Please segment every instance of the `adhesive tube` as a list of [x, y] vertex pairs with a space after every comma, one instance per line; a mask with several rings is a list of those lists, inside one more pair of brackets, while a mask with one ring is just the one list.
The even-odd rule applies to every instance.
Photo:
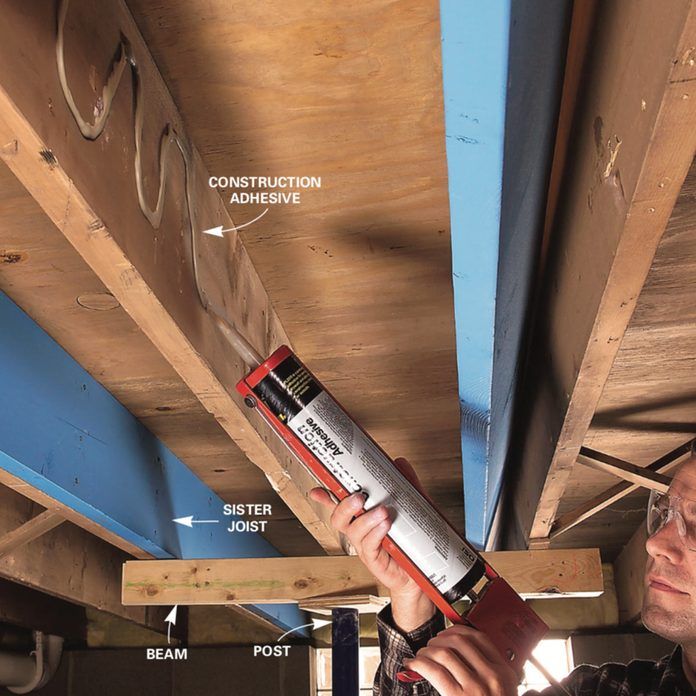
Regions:
[[451, 604], [466, 595], [486, 573], [486, 566], [479, 554], [471, 547], [401, 473], [371, 437], [367, 435], [290, 350], [284, 345], [236, 386], [249, 406], [256, 408], [312, 473], [340, 499], [360, 490], [367, 496], [365, 511], [382, 504], [388, 508], [393, 522], [384, 544], [385, 548], [434, 600], [439, 597], [438, 606], [452, 618]]

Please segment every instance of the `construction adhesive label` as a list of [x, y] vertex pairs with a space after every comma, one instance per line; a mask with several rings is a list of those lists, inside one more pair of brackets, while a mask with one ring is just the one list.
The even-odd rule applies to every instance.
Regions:
[[230, 204], [291, 205], [297, 205], [301, 203], [301, 193], [306, 190], [320, 189], [322, 184], [321, 177], [312, 176], [210, 176], [208, 182], [209, 187], [217, 189], [221, 192], [226, 189], [232, 189], [229, 199]]
[[450, 526], [414, 488], [377, 446], [352, 420], [330, 395], [321, 388], [308, 371], [291, 356], [284, 360], [255, 387], [254, 391], [278, 418], [290, 428], [301, 441], [347, 490], [353, 492], [361, 491], [368, 496], [364, 509], [369, 510], [381, 504], [388, 508], [393, 523], [388, 535], [440, 592], [445, 594], [464, 578], [477, 561], [477, 556]]

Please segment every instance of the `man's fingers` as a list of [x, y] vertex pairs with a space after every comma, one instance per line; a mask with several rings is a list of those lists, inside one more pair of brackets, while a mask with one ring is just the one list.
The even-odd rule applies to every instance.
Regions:
[[[381, 549], [381, 543], [388, 532], [392, 523], [388, 516], [385, 516], [363, 537], [361, 544], [361, 554], [365, 562], [373, 563], [378, 560], [380, 553], [387, 553]], [[363, 518], [360, 518], [355, 524]]]
[[334, 528], [340, 532], [347, 534], [349, 525], [353, 519], [363, 508], [365, 501], [365, 497], [360, 493], [354, 493], [341, 501], [335, 508], [331, 516], [331, 523]]
[[413, 660], [404, 660], [403, 664], [407, 669], [416, 671], [432, 685], [441, 696], [463, 696], [465, 692], [462, 689], [458, 681], [445, 666], [429, 658], [426, 654], [422, 654], [427, 649], [422, 649]]
[[482, 685], [488, 691], [492, 693], [515, 693], [516, 687], [520, 680], [520, 676], [506, 660], [488, 637], [483, 633], [469, 626], [457, 625], [442, 632], [428, 642], [428, 648], [453, 650], [470, 669], [477, 679], [476, 683]]
[[511, 667], [503, 664], [492, 662], [486, 657], [474, 641], [461, 635], [455, 635], [441, 640], [433, 639], [428, 643], [428, 649], [453, 651], [458, 657], [459, 661], [463, 663], [475, 676], [476, 683], [483, 686], [492, 693], [507, 693], [506, 687], [513, 687], [518, 681]]
[[346, 534], [349, 540], [358, 553], [361, 554], [365, 538], [377, 527], [388, 519], [388, 510], [383, 506], [379, 506], [364, 513], [349, 523]]
[[470, 626], [462, 625], [455, 625], [444, 631], [430, 641], [440, 643], [444, 640], [456, 639], [454, 644], [460, 645], [468, 641], [472, 643], [483, 657], [490, 662], [497, 665], [507, 665], [507, 663], [498, 649], [486, 635], [486, 634]]
[[404, 458], [396, 458], [393, 463], [402, 474], [419, 492], [427, 498], [427, 494], [423, 488], [419, 479], [415, 471], [409, 462]]
[[462, 659], [458, 652], [448, 646], [431, 646], [430, 644], [425, 648], [421, 649], [415, 657], [423, 656], [435, 663], [444, 667], [452, 676], [460, 687], [467, 693], [476, 693], [475, 687], [484, 685], [484, 682], [480, 681], [479, 677], [467, 662]]
[[321, 488], [312, 488], [309, 493], [309, 497], [313, 500], [325, 506], [325, 507], [332, 508], [336, 506], [336, 504], [329, 493], [325, 489]]

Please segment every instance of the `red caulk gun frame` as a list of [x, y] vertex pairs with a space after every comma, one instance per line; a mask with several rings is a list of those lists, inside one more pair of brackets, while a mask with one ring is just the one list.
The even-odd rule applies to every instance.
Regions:
[[[248, 408], [255, 408], [274, 431], [280, 436], [295, 455], [339, 501], [363, 487], [356, 478], [354, 490], [349, 490], [297, 435], [287, 424], [291, 419], [277, 405], [277, 398], [289, 398], [295, 402], [290, 405], [298, 411], [305, 406], [288, 387], [283, 377], [276, 372], [284, 363], [294, 369], [291, 386], [300, 380], [302, 391], [312, 389], [324, 399], [328, 398], [354, 425], [383, 457], [391, 468], [389, 476], [393, 478], [395, 473], [409, 489], [409, 495], [417, 495], [450, 531], [450, 538], [455, 537], [469, 559], [474, 559], [473, 567], [457, 585], [458, 597], [446, 597], [388, 534], [382, 545], [387, 552], [417, 583], [423, 591], [452, 623], [470, 625], [486, 633], [509, 663], [518, 668], [528, 659], [533, 649], [549, 629], [504, 579], [500, 577], [475, 549], [468, 544], [421, 493], [401, 474], [387, 455], [346, 412], [287, 346], [282, 346], [236, 385]], [[470, 610], [463, 617], [451, 605], [464, 596], [468, 596], [472, 603]], [[481, 590], [474, 592], [474, 587], [485, 580], [485, 584]], [[269, 394], [268, 385], [277, 392]]]

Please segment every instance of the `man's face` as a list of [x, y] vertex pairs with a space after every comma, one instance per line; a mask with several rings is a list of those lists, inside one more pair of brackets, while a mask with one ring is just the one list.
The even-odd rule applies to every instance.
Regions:
[[[680, 535], [677, 521], [673, 518], [646, 541], [646, 548], [649, 555], [645, 575], [645, 590], [642, 612], [643, 622], [648, 629], [665, 638], [681, 644], [696, 641], [696, 551], [690, 550]], [[685, 499], [677, 506], [687, 525], [696, 525], [696, 458], [692, 458], [680, 467], [670, 487], [670, 493]]]

